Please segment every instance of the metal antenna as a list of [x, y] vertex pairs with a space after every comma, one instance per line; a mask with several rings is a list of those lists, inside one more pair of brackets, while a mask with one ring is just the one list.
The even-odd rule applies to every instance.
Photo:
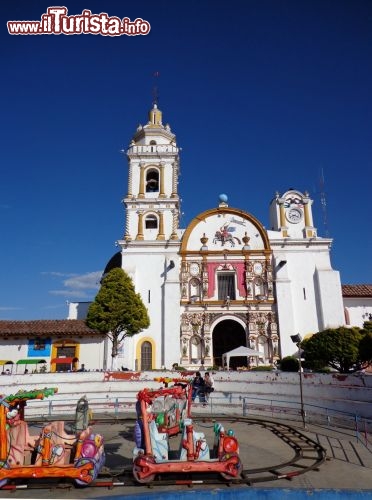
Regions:
[[157, 70], [153, 75], [154, 80], [153, 83], [153, 104], [156, 105], [154, 104], [158, 105], [159, 100], [159, 96], [157, 82], [158, 77], [159, 79], [160, 74]]
[[325, 190], [324, 185], [324, 183], [325, 185], [323, 168], [321, 168], [320, 179], [319, 178], [320, 192], [320, 198], [321, 206], [323, 217], [323, 223], [326, 237], [329, 237], [328, 223], [327, 216], [327, 208]]

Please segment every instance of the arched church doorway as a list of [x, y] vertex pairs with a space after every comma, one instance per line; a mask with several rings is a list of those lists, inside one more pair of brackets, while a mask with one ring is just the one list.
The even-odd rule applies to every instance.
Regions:
[[[213, 350], [214, 366], [222, 366], [222, 355], [227, 352], [240, 346], [246, 346], [246, 336], [245, 329], [238, 322], [228, 319], [230, 320], [225, 320], [217, 324], [213, 330]], [[234, 369], [239, 366], [247, 366], [247, 357], [232, 357], [230, 360], [230, 367]]]

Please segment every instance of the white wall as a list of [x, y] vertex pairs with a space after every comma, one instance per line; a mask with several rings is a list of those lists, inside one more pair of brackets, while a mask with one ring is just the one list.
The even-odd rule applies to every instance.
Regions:
[[[281, 355], [285, 356], [293, 354], [296, 350], [289, 336], [299, 333], [303, 336], [320, 331], [326, 328], [336, 328], [344, 325], [344, 316], [341, 285], [339, 272], [332, 269], [329, 254], [329, 246], [330, 240], [325, 240], [318, 238], [315, 243], [303, 240], [283, 242], [271, 240], [274, 256], [274, 268], [276, 272], [276, 283], [278, 318], [281, 342]], [[279, 267], [279, 261], [286, 261], [285, 265]]]
[[[150, 327], [124, 342], [123, 365], [130, 369], [136, 369], [136, 359], [138, 367], [140, 362], [139, 346], [144, 339], [152, 338], [153, 342], [153, 349], [155, 353], [155, 369], [162, 366], [171, 367], [173, 363], [178, 362], [180, 357], [179, 337], [180, 323], [179, 308], [180, 298], [179, 275], [179, 258], [177, 252], [172, 251], [172, 244], [165, 250], [163, 244], [158, 245], [153, 243], [152, 252], [137, 248], [132, 245], [124, 250], [123, 265], [124, 270], [135, 268], [134, 281], [136, 292], [140, 294], [144, 304], [148, 311], [150, 319]], [[175, 267], [171, 267], [171, 260]]]
[[349, 318], [348, 326], [352, 326], [363, 327], [363, 323], [369, 320], [369, 315], [372, 314], [372, 297], [365, 297], [361, 298], [344, 298], [343, 300], [344, 306], [348, 314]]
[[[76, 373], [46, 374], [8, 375], [0, 376], [0, 394], [13, 394], [19, 390], [28, 390], [47, 387], [58, 387], [58, 393], [53, 397], [53, 401], [74, 404], [79, 397], [85, 394], [90, 401], [103, 401], [112, 413], [112, 403], [117, 398], [132, 403], [129, 410], [133, 411], [137, 392], [145, 387], [158, 388], [163, 385], [156, 381], [154, 377], [178, 377], [179, 373], [171, 372], [146, 372], [128, 375], [133, 377], [133, 380], [110, 379], [108, 373], [102, 372]], [[324, 415], [322, 407], [357, 414], [362, 417], [371, 419], [370, 402], [372, 398], [372, 375], [310, 374], [304, 373], [303, 378], [303, 396], [305, 405], [314, 405], [314, 410], [318, 407], [318, 412]], [[224, 412], [229, 411], [228, 406], [230, 395], [234, 394], [237, 399], [241, 400], [245, 397], [259, 397], [268, 399], [295, 402], [299, 401], [299, 373], [269, 372], [215, 372], [213, 376], [216, 388], [213, 397], [219, 398], [226, 405]], [[47, 398], [44, 403], [47, 407], [51, 398]]]

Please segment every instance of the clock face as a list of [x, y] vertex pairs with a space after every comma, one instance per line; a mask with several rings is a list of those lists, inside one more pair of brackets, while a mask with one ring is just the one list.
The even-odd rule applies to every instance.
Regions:
[[253, 272], [257, 275], [261, 274], [263, 269], [262, 266], [262, 264], [257, 262], [253, 266]]
[[200, 271], [199, 264], [194, 262], [190, 264], [189, 270], [190, 274], [194, 276], [199, 274], [199, 269]]
[[300, 209], [296, 208], [290, 208], [286, 213], [287, 220], [292, 223], [297, 223], [301, 221], [302, 219], [302, 212]]

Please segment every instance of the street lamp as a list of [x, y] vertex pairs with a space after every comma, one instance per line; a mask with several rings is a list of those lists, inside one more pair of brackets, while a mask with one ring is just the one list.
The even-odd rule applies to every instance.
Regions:
[[299, 370], [300, 392], [300, 397], [301, 411], [300, 409], [303, 425], [303, 427], [306, 428], [306, 424], [304, 407], [303, 394], [303, 387], [302, 372], [301, 351], [301, 347], [300, 347], [302, 340], [301, 334], [297, 334], [290, 337], [293, 343], [295, 343], [298, 348]]
[[199, 337], [200, 345], [200, 356], [201, 370], [205, 369], [204, 368], [204, 358], [205, 354], [204, 339], [204, 335], [203, 328], [200, 333], [200, 339]]

